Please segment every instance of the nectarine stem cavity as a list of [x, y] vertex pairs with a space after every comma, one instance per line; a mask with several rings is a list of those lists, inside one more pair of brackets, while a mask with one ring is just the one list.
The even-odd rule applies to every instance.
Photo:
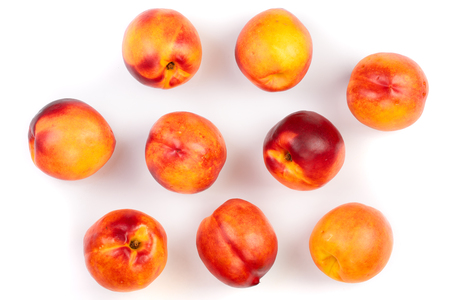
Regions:
[[132, 240], [129, 245], [130, 247], [130, 248], [134, 249], [138, 249], [140, 245], [140, 242], [137, 240]]
[[166, 67], [167, 70], [171, 70], [174, 69], [175, 64], [172, 62], [171, 62], [167, 64]]
[[288, 161], [292, 162], [292, 157], [290, 153], [288, 151], [285, 155], [285, 159]]

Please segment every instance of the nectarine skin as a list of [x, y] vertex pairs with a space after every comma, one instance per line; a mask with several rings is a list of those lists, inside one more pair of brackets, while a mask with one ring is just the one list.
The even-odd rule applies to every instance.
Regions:
[[60, 99], [50, 103], [40, 110], [32, 120], [29, 127], [28, 138], [31, 157], [36, 166], [45, 173], [56, 178], [66, 180], [76, 180], [85, 178], [95, 173], [107, 162], [114, 152], [116, 141], [113, 133], [108, 123], [94, 108], [79, 100], [73, 99]]
[[314, 262], [320, 270], [333, 279], [344, 282], [351, 283], [363, 282], [372, 278], [380, 272], [386, 265], [390, 257], [393, 247], [393, 233], [390, 224], [380, 211], [374, 208], [358, 203], [348, 203], [337, 207], [329, 212], [321, 218], [315, 226], [311, 234], [309, 244], [310, 252]]
[[178, 193], [191, 194], [200, 192], [210, 187], [216, 180], [225, 163], [227, 155], [227, 151], [225, 141], [217, 127], [211, 122], [205, 118], [196, 114], [188, 112], [173, 112], [163, 116], [152, 126], [146, 143], [145, 152], [145, 157], [147, 166], [150, 172], [157, 182], [167, 189]]
[[233, 287], [250, 287], [259, 283], [261, 277], [267, 273], [275, 261], [278, 249], [278, 241], [275, 233], [267, 218], [259, 208], [247, 201], [240, 199], [230, 199], [214, 211], [212, 215], [202, 221], [197, 232], [196, 244], [200, 258], [211, 273], [222, 282]]
[[284, 185], [292, 189], [305, 191], [316, 189], [323, 186], [333, 178], [339, 171], [344, 163], [345, 153], [345, 147], [343, 139], [337, 128], [328, 120], [324, 117], [312, 111], [299, 111], [289, 115], [276, 124], [268, 133], [264, 141], [263, 150], [263, 154], [265, 165], [274, 178]]
[[383, 131], [391, 131], [405, 128], [416, 122], [422, 115], [429, 90], [428, 81], [423, 71], [417, 63], [405, 56], [394, 53], [377, 53], [368, 56], [361, 60], [355, 67], [351, 74], [347, 90], [347, 100], [348, 106], [353, 115], [362, 123], [372, 128]]
[[146, 214], [136, 210], [126, 209], [120, 209], [109, 213], [102, 217], [87, 230], [84, 239], [84, 253], [86, 266], [93, 278], [102, 286], [110, 290], [120, 292], [130, 292], [144, 288], [157, 278], [163, 270], [167, 261], [167, 236], [161, 224]]
[[123, 59], [128, 70], [138, 81], [145, 85], [157, 88], [168, 89], [175, 87], [184, 83], [191, 79], [198, 70], [200, 66], [202, 55], [202, 50], [200, 38], [196, 29], [188, 19], [178, 12], [170, 9], [150, 9], [140, 14], [129, 24], [124, 35], [122, 46]]
[[308, 30], [299, 20], [296, 16], [284, 9], [269, 9], [255, 16], [244, 26], [239, 35], [236, 43], [235, 52], [235, 56], [238, 67], [247, 78], [254, 84], [263, 90], [271, 92], [282, 91], [292, 88], [300, 82], [306, 74], [312, 61], [312, 40]]

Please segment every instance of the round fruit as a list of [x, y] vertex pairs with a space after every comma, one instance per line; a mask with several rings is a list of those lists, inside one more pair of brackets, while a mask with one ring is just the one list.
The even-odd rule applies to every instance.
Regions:
[[131, 22], [127, 28], [123, 39], [122, 50], [123, 58], [126, 66], [130, 73], [142, 84], [157, 88], [168, 89], [175, 87], [184, 83], [191, 79], [198, 70], [200, 66], [202, 55], [202, 50], [200, 38], [195, 28], [189, 20], [177, 11], [166, 9], [150, 9], [140, 14]]
[[347, 90], [347, 100], [348, 106], [353, 115], [362, 123], [372, 128], [384, 131], [391, 131], [405, 128], [416, 122], [422, 114], [428, 94], [429, 87], [427, 79], [420, 66], [408, 57], [394, 53], [376, 53], [368, 56], [361, 60], [355, 67], [351, 75]]
[[143, 289], [158, 277], [165, 267], [167, 260], [167, 236], [162, 226], [155, 219], [140, 211], [128, 209], [123, 209], [109, 212], [92, 225], [87, 231], [84, 238], [84, 253], [86, 266], [93, 278], [102, 286], [110, 290], [120, 292], [128, 292]]
[[393, 246], [393, 234], [390, 224], [380, 211], [360, 203], [348, 203], [337, 207], [326, 214], [321, 218], [315, 226], [311, 234], [309, 244], [310, 252], [314, 262], [320, 270], [330, 277], [338, 281], [353, 283], [365, 281], [370, 279], [379, 273], [386, 265], [390, 257]]
[[261, 277], [267, 273], [274, 263], [278, 249], [278, 244], [276, 235], [268, 220], [259, 208], [247, 201], [240, 199], [230, 199], [214, 211], [212, 215], [202, 221], [198, 229], [196, 242], [199, 256], [209, 271], [222, 282], [233, 287], [249, 287], [258, 284]]
[[283, 91], [292, 88], [300, 82], [308, 71], [312, 58], [312, 39], [306, 27], [300, 22], [298, 18], [291, 13], [283, 9], [269, 9], [253, 17], [244, 27], [240, 33], [237, 40], [235, 50], [235, 56], [237, 64], [242, 72], [253, 84], [266, 91]]
[[167, 189], [175, 192], [188, 194], [197, 193], [210, 187], [216, 180], [226, 160], [227, 152], [225, 142], [220, 132], [214, 124], [205, 118], [190, 112], [173, 112], [163, 116], [152, 126], [146, 143], [145, 152], [145, 157], [147, 166], [150, 172], [157, 182]]
[[308, 111], [301, 111], [290, 114], [274, 126], [268, 133], [264, 141], [263, 150], [263, 154], [265, 165], [274, 178], [284, 185], [292, 189], [301, 190], [312, 190], [321, 187], [334, 178], [341, 168], [344, 162], [345, 154], [345, 147], [343, 139], [336, 127], [328, 120], [324, 117], [314, 112]]
[[104, 118], [93, 108], [84, 102], [74, 99], [61, 99], [50, 103], [40, 110], [31, 122], [28, 133], [29, 147], [32, 159], [36, 166], [47, 174], [58, 179], [71, 180], [83, 179], [97, 172], [111, 157], [115, 148], [116, 141], [113, 132]]

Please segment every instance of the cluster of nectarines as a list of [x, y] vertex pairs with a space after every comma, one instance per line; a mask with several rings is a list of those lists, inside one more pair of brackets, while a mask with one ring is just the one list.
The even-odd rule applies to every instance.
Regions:
[[[84, 236], [84, 251], [86, 266], [93, 278], [101, 285], [109, 290], [126, 292], [144, 288], [162, 272], [167, 261], [167, 237], [162, 225], [146, 214], [136, 210], [124, 209], [108, 213], [90, 227]], [[35, 165], [48, 175], [65, 180], [79, 180], [94, 174], [108, 161], [114, 151], [116, 141], [113, 132], [104, 118], [93, 108], [84, 102], [73, 99], [61, 99], [48, 104], [32, 119], [28, 135], [30, 154]], [[256, 205], [241, 199], [229, 199], [201, 222], [197, 230], [196, 243], [199, 256], [208, 270], [223, 283], [236, 287], [255, 286], [274, 264], [278, 249], [277, 237], [268, 219]], [[145, 161], [150, 173], [161, 186], [173, 192], [189, 194], [204, 191], [216, 181], [227, 159], [227, 148], [219, 129], [209, 120], [193, 113], [183, 111], [166, 114], [156, 121], [150, 130], [145, 147]], [[393, 234], [389, 223], [379, 210], [359, 203], [348, 203], [332, 209], [320, 219], [312, 231], [309, 241], [311, 257], [319, 269], [335, 280], [347, 282], [359, 282], [367, 280], [379, 273], [388, 262], [393, 246]], [[335, 177], [343, 165], [345, 157], [344, 140], [337, 128], [325, 117], [313, 111], [297, 111], [285, 117], [270, 129], [263, 142], [263, 159], [268, 170], [273, 177], [288, 188], [304, 191], [320, 188]], [[347, 103], [352, 114], [363, 124], [384, 131], [402, 129], [414, 123], [422, 114], [428, 93], [428, 82], [421, 68], [411, 59], [395, 53], [377, 53], [366, 57], [357, 64], [351, 74], [347, 90]], [[176, 11], [167, 9], [151, 9], [140, 14], [131, 22], [125, 32], [122, 47], [123, 60], [128, 71], [140, 82], [148, 86], [166, 89], [173, 88], [190, 80], [200, 67], [202, 52], [200, 37], [188, 19]], [[236, 65], [252, 83], [265, 91], [278, 92], [292, 88], [302, 80], [311, 65], [313, 48], [311, 36], [305, 26], [291, 13], [283, 9], [270, 9], [255, 16], [245, 25], [237, 38], [235, 53]]]

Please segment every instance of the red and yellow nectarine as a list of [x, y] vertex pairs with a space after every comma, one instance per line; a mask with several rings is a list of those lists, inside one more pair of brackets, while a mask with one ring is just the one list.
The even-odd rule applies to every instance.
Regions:
[[145, 157], [147, 166], [150, 172], [157, 182], [167, 189], [175, 192], [189, 194], [200, 192], [210, 187], [216, 180], [226, 161], [227, 153], [225, 142], [220, 132], [214, 124], [205, 118], [196, 114], [188, 112], [174, 112], [165, 115], [158, 119], [151, 129], [145, 147]]
[[202, 221], [197, 232], [196, 244], [200, 258], [211, 273], [222, 282], [233, 287], [249, 287], [258, 284], [261, 277], [267, 273], [275, 261], [278, 249], [278, 241], [275, 233], [267, 218], [259, 208], [247, 201], [240, 199], [230, 199], [214, 211], [212, 215]]
[[427, 79], [423, 71], [417, 63], [405, 56], [394, 53], [377, 53], [368, 56], [361, 60], [355, 67], [352, 72], [347, 89], [347, 100], [348, 106], [353, 115], [362, 123], [372, 128], [384, 131], [391, 131], [405, 128], [416, 122], [422, 114], [428, 94], [429, 87]]
[[202, 50], [200, 38], [196, 29], [188, 19], [178, 12], [170, 9], [151, 9], [141, 13], [129, 24], [124, 35], [122, 46], [122, 53], [125, 64], [130, 73], [142, 84], [157, 88], [168, 89], [175, 87], [184, 83], [191, 79], [198, 70], [200, 66], [202, 55]]
[[111, 157], [115, 148], [116, 141], [113, 132], [106, 121], [94, 108], [79, 100], [73, 99], [62, 99], [51, 102], [39, 111], [37, 115], [33, 118], [29, 127], [28, 138], [31, 157], [36, 166], [47, 174], [58, 179], [71, 180], [83, 179], [97, 172]]
[[107, 214], [94, 223], [87, 231], [84, 237], [84, 253], [86, 266], [93, 278], [102, 286], [110, 290], [120, 292], [128, 292], [143, 289], [158, 277], [165, 267], [167, 260], [167, 237], [162, 225], [153, 218], [142, 212], [130, 209], [120, 209]]
[[263, 154], [265, 165], [274, 178], [284, 185], [292, 189], [301, 190], [312, 190], [321, 187], [334, 178], [341, 168], [344, 162], [345, 154], [345, 147], [343, 139], [337, 128], [328, 120], [324, 117], [312, 111], [299, 111], [289, 115], [276, 124], [267, 134], [263, 146]]

